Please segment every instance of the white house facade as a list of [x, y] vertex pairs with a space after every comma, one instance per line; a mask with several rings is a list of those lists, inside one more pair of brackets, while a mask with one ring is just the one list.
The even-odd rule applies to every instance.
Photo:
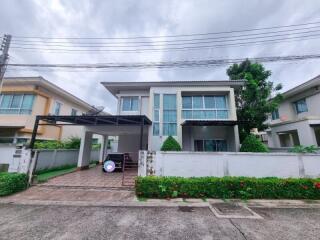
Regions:
[[291, 147], [297, 145], [302, 145], [306, 146], [311, 145], [320, 146], [320, 109], [319, 105], [320, 101], [320, 75], [294, 88], [289, 90], [283, 94], [284, 99], [280, 104], [277, 110], [272, 113], [268, 121], [269, 128], [267, 132], [268, 134], [268, 143], [269, 147]]
[[[239, 140], [234, 92], [235, 88], [239, 88], [243, 85], [243, 81], [180, 81], [178, 82], [105, 82], [101, 83], [118, 99], [117, 115], [144, 115], [148, 117], [152, 123], [148, 128], [144, 138], [145, 149], [156, 151], [160, 149], [165, 139], [169, 136], [173, 136], [180, 144], [184, 151], [239, 151]], [[127, 134], [123, 136], [119, 135], [119, 150], [123, 150], [134, 142], [137, 136], [128, 137]]]

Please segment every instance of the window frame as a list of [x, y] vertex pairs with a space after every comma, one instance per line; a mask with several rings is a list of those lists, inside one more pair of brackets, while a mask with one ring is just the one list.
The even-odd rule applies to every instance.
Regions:
[[[77, 116], [78, 110], [74, 108], [72, 108], [71, 111], [71, 116]], [[74, 113], [74, 114], [73, 115], [73, 113]]]
[[[226, 139], [194, 139], [193, 141], [194, 151], [199, 152], [224, 152], [224, 151], [220, 151], [216, 150], [218, 149], [218, 143], [216, 142], [220, 141], [224, 141], [225, 142], [225, 146], [226, 150], [225, 151], [228, 151], [228, 143]], [[206, 151], [206, 141], [212, 141], [214, 142], [214, 146], [215, 150], [211, 151]], [[198, 151], [195, 149], [196, 143], [196, 141], [201, 141], [202, 143], [202, 151]]]
[[277, 107], [275, 110], [271, 112], [271, 118], [272, 120], [276, 120], [280, 119], [279, 110]]
[[[3, 93], [4, 94], [0, 94], [0, 115], [31, 115], [32, 113], [34, 104], [35, 96], [34, 94], [25, 93], [21, 93], [15, 94], [16, 93], [11, 94]], [[26, 97], [27, 96], [32, 96], [32, 103], [30, 107], [31, 108], [23, 108], [23, 104]], [[10, 98], [9, 102], [8, 107], [2, 108], [1, 105], [4, 98], [4, 96], [9, 96]], [[12, 107], [12, 106], [14, 99], [16, 96], [22, 97], [21, 98], [19, 102], [19, 106], [17, 107]], [[4, 111], [4, 113], [1, 112]]]
[[[53, 110], [53, 114], [56, 116], [59, 116], [61, 111], [61, 108], [63, 104], [61, 102], [57, 101], [55, 101]], [[59, 106], [59, 110], [58, 114], [56, 114], [56, 106]]]
[[[294, 102], [293, 102], [296, 113], [299, 114], [301, 113], [308, 112], [308, 108], [306, 98], [303, 98], [298, 100]], [[305, 109], [303, 111], [299, 111], [298, 107], [298, 103], [300, 102], [304, 102], [305, 106]]]
[[[121, 111], [124, 112], [138, 112], [140, 108], [140, 105], [139, 96], [121, 96]], [[125, 98], [130, 99], [130, 110], [125, 110], [123, 109], [124, 103], [123, 105], [124, 101]], [[133, 102], [133, 98], [137, 98], [137, 108], [136, 110], [132, 110]]]
[[[160, 101], [161, 103], [160, 94], [158, 93], [154, 93], [153, 96], [153, 136], [160, 136]], [[159, 99], [158, 105], [156, 108], [155, 101], [155, 96], [157, 95]], [[158, 133], [155, 133], [155, 126], [159, 127], [158, 128]], [[155, 117], [157, 111], [158, 119], [159, 120], [155, 120]]]
[[[162, 107], [162, 136], [177, 136], [177, 95], [176, 93], [165, 93], [167, 94], [163, 94], [162, 99]], [[165, 96], [169, 96], [171, 95], [175, 96], [175, 103], [176, 101], [175, 107], [170, 108], [166, 109], [164, 105]], [[165, 119], [164, 115], [165, 111], [175, 111], [175, 115], [176, 115], [175, 119], [176, 119], [173, 123], [173, 121], [165, 121]], [[165, 126], [167, 125], [169, 126], [173, 124], [175, 124], [175, 133], [171, 134], [167, 134], [165, 131]]]
[[[214, 120], [229, 119], [230, 113], [229, 105], [228, 100], [228, 95], [185, 95], [187, 96], [182, 96], [182, 102], [181, 115], [183, 119], [188, 120]], [[194, 112], [213, 112], [214, 117], [212, 118], [206, 118], [208, 117], [202, 118], [195, 118], [194, 116]], [[224, 97], [225, 101], [226, 108], [217, 108], [215, 97]], [[193, 108], [193, 98], [196, 97], [202, 97], [202, 108]], [[213, 97], [214, 99], [214, 108], [206, 108], [205, 99], [205, 97]], [[191, 108], [183, 108], [183, 98], [186, 97], [191, 97]], [[218, 118], [218, 112], [226, 112], [226, 118]], [[191, 118], [185, 118], [184, 116], [184, 112], [191, 112]]]

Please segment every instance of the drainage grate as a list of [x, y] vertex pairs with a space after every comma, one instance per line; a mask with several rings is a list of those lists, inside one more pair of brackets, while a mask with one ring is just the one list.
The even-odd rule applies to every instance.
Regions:
[[239, 218], [258, 219], [262, 219], [262, 217], [247, 207], [246, 206], [235, 203], [210, 203], [210, 208], [213, 213], [214, 213], [216, 217], [221, 218]]
[[179, 211], [184, 212], [194, 212], [194, 208], [193, 207], [183, 206], [179, 206], [178, 209], [179, 207]]

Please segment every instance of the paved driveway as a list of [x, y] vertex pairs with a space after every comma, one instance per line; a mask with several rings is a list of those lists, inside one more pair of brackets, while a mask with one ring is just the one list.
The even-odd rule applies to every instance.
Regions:
[[256, 239], [279, 240], [284, 239], [297, 240], [306, 239], [311, 240], [320, 238], [320, 209], [253, 209], [259, 214], [263, 216], [263, 220], [237, 219], [218, 219], [206, 208], [196, 208], [192, 211], [185, 212], [178, 208], [140, 208], [102, 207], [47, 206], [13, 205], [0, 205], [0, 239], [72, 239], [170, 239], [202, 239], [206, 240], [213, 239], [248, 239]]

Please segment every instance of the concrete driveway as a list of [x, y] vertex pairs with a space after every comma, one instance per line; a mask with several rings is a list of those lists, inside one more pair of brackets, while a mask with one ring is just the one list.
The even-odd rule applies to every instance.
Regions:
[[258, 208], [253, 210], [265, 218], [260, 220], [246, 219], [217, 219], [208, 208], [195, 208], [191, 211], [185, 211], [180, 208], [174, 207], [162, 208], [138, 207], [140, 208], [110, 207], [49, 206], [16, 205], [0, 204], [0, 239], [126, 239], [221, 239], [291, 239], [319, 239], [320, 233], [320, 209], [268, 209]]

